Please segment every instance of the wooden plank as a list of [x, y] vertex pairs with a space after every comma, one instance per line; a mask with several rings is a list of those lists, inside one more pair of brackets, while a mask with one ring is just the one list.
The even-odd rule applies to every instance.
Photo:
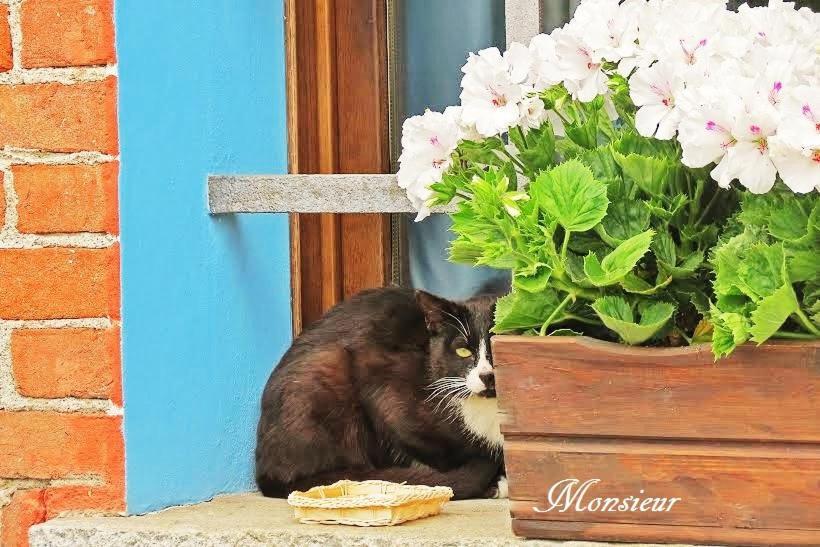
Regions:
[[[533, 440], [512, 440], [505, 442], [505, 463], [509, 481], [512, 514], [515, 518], [562, 521], [590, 521], [632, 524], [702, 526], [738, 528], [779, 528], [820, 530], [820, 445], [788, 446], [761, 446], [749, 443], [725, 446], [702, 443], [679, 443], [627, 441], [591, 442], [585, 439]], [[551, 506], [547, 501], [548, 490], [557, 483], [572, 477], [582, 482], [597, 478], [600, 482], [590, 485], [581, 502], [562, 505], [546, 512]], [[629, 496], [641, 498], [643, 504], [627, 508], [637, 510], [601, 510], [601, 502], [594, 498], [635, 501]]]
[[[387, 147], [386, 54], [386, 18], [384, 3], [379, 0], [287, 0], [286, 9], [290, 151], [290, 172], [303, 174], [360, 173], [383, 173], [387, 171], [386, 151]], [[393, 209], [406, 210], [410, 205], [392, 177], [383, 185], [369, 186], [366, 177], [324, 179], [276, 177], [212, 177], [209, 181], [209, 200], [212, 213], [264, 212], [298, 212], [301, 218], [291, 223], [292, 287], [294, 307], [294, 333], [318, 319], [326, 310], [344, 297], [346, 287], [376, 286], [383, 283], [389, 253], [382, 229], [373, 230], [374, 221], [341, 217], [335, 213], [385, 212], [392, 210], [381, 206], [393, 199]], [[386, 217], [375, 222], [380, 226], [390, 226]], [[350, 254], [359, 249], [369, 251]]]
[[655, 438], [820, 442], [820, 343], [768, 343], [759, 347], [749, 345], [738, 348], [732, 356], [715, 363], [707, 346], [676, 348], [634, 348], [585, 338], [521, 337], [495, 336], [492, 342], [500, 409], [503, 415], [502, 432], [520, 434]]
[[543, 521], [512, 519], [513, 532], [518, 536], [546, 538], [562, 540], [579, 540], [596, 541], [680, 543], [713, 545], [733, 544], [737, 545], [767, 547], [782, 546], [807, 546], [818, 545], [818, 531], [771, 529], [764, 532], [757, 529], [721, 528], [697, 526], [672, 526], [619, 524], [615, 523]]
[[[336, 43], [340, 65], [346, 69], [337, 73], [338, 87], [337, 103], [339, 131], [345, 138], [340, 142], [339, 173], [386, 173], [390, 171], [387, 38], [387, 18], [386, 3], [381, 0], [336, 0], [336, 23], [343, 28], [356, 28], [356, 32], [336, 33]], [[390, 283], [390, 219], [388, 214], [349, 214], [341, 217], [342, 290], [342, 297], [348, 297], [364, 289], [384, 286]], [[395, 186], [382, 194], [393, 195], [401, 201]], [[372, 203], [373, 194], [362, 199], [361, 203]], [[373, 213], [387, 213], [387, 209], [381, 208]], [[349, 202], [356, 198], [349, 197], [345, 200]]]

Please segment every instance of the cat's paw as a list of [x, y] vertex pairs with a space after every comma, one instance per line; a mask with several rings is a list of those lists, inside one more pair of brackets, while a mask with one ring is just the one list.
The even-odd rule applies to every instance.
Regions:
[[492, 498], [497, 499], [508, 499], [508, 482], [506, 476], [501, 476], [493, 490], [495, 490], [494, 495], [493, 493]]

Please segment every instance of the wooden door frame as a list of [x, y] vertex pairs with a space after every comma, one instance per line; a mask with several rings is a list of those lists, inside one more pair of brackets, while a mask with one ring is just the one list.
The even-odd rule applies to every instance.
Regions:
[[[289, 172], [295, 173], [390, 173], [390, 116], [388, 82], [388, 23], [387, 0], [285, 0], [289, 157]], [[389, 284], [391, 276], [391, 237], [390, 216], [385, 214], [322, 214], [290, 214], [291, 274], [293, 329], [295, 334], [320, 317], [328, 308], [359, 290]]]

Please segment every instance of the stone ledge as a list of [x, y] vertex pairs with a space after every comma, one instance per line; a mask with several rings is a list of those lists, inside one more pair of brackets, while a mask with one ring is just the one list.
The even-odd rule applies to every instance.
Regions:
[[448, 503], [441, 515], [393, 527], [367, 528], [299, 524], [292, 518], [292, 511], [283, 500], [267, 499], [257, 494], [220, 496], [212, 501], [184, 507], [177, 507], [142, 516], [114, 517], [66, 518], [52, 520], [31, 529], [30, 540], [32, 547], [116, 546], [120, 545], [162, 547], [195, 546], [295, 546], [319, 545], [333, 547], [507, 547], [517, 546], [538, 547], [554, 546], [569, 547], [590, 547], [617, 544], [571, 541], [522, 540], [513, 536], [510, 530], [508, 506], [506, 500], [473, 500]]
[[[212, 175], [208, 177], [208, 197], [209, 209], [212, 214], [241, 213], [392, 213], [415, 212], [404, 191], [398, 186], [396, 175], [388, 174], [305, 175], [293, 174], [289, 175]], [[445, 212], [453, 209], [437, 208], [432, 212]]]

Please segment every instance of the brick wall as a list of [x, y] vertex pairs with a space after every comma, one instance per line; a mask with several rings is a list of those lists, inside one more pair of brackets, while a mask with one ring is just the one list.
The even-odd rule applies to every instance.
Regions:
[[0, 546], [27, 545], [27, 527], [64, 512], [87, 511], [117, 512], [124, 510], [124, 465], [120, 376], [118, 212], [117, 201], [118, 151], [116, 105], [116, 67], [112, 0], [0, 0]]

